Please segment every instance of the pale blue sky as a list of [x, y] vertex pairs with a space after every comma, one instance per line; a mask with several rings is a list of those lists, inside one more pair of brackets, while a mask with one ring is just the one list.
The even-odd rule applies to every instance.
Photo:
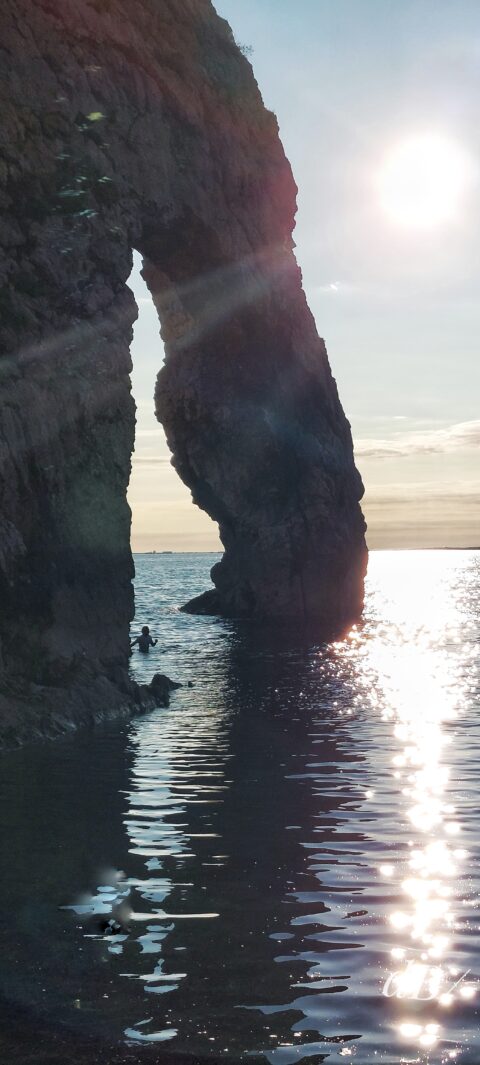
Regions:
[[[372, 546], [466, 544], [480, 541], [479, 420], [480, 254], [479, 178], [480, 164], [480, 3], [473, 0], [252, 0], [216, 0], [217, 11], [229, 20], [238, 42], [252, 47], [251, 62], [266, 104], [277, 114], [282, 138], [299, 190], [295, 239], [307, 295], [323, 337], [357, 446], [357, 461], [367, 487], [366, 509]], [[379, 198], [378, 179], [387, 151], [407, 138], [425, 135], [443, 136], [468, 162], [469, 179], [454, 219], [425, 231], [407, 228], [386, 215]], [[134, 547], [207, 547], [218, 544], [213, 527], [189, 502], [188, 495], [165, 463], [145, 461], [135, 465], [130, 496], [134, 513]], [[167, 450], [151, 415], [151, 395], [161, 356], [155, 312], [143, 301], [134, 344], [134, 392], [140, 407], [136, 459], [165, 459]], [[138, 279], [133, 286], [139, 299], [147, 299]]]

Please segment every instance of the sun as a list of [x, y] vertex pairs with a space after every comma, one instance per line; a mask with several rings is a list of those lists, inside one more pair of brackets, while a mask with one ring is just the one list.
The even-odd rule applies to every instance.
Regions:
[[459, 215], [469, 180], [469, 164], [466, 154], [459, 145], [443, 136], [435, 134], [423, 134], [408, 138], [398, 143], [386, 156], [379, 174], [379, 189], [382, 206], [387, 214], [397, 225], [415, 229], [432, 229], [455, 220]]

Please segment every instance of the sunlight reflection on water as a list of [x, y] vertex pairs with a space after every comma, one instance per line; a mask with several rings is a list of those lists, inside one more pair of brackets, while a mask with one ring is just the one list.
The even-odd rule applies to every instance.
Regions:
[[[362, 1065], [416, 1062], [478, 1064], [480, 1051], [475, 1012], [478, 975], [478, 716], [479, 555], [472, 552], [384, 552], [371, 556], [365, 619], [343, 640], [321, 647], [303, 639], [259, 632], [250, 626], [180, 614], [176, 605], [202, 589], [209, 560], [202, 556], [144, 556], [137, 559], [137, 617], [159, 636], [158, 650], [146, 657], [135, 655], [131, 667], [142, 681], [159, 669], [194, 686], [175, 693], [171, 707], [134, 720], [125, 734], [97, 731], [87, 743], [69, 748], [79, 780], [96, 757], [103, 774], [85, 795], [62, 780], [55, 793], [56, 821], [46, 820], [41, 802], [15, 799], [16, 781], [0, 807], [15, 856], [10, 879], [19, 905], [30, 906], [28, 864], [33, 845], [15, 851], [14, 837], [44, 840], [46, 822], [58, 849], [48, 853], [48, 876], [61, 879], [65, 920], [76, 920], [83, 968], [77, 968], [64, 932], [42, 940], [45, 999], [71, 1027], [78, 1018], [144, 1053], [150, 1044], [166, 1043], [172, 1055], [193, 1054], [197, 1061], [243, 1060], [278, 1065], [351, 1059]], [[46, 798], [58, 775], [53, 747], [23, 780], [41, 779]], [[70, 802], [91, 850], [77, 854], [70, 838]], [[115, 934], [101, 932], [98, 921], [113, 916], [121, 924]], [[56, 974], [61, 950], [69, 957], [61, 989]], [[118, 830], [107, 798], [109, 786], [119, 803]], [[25, 823], [8, 822], [15, 804], [25, 810]], [[126, 779], [115, 777], [121, 751], [126, 761]], [[72, 856], [67, 880], [61, 855]], [[108, 972], [108, 994], [98, 994]]]
[[[409, 835], [400, 853], [390, 837], [387, 858], [376, 865], [378, 880], [387, 882], [393, 900], [385, 905], [386, 935], [396, 937], [378, 989], [384, 1001], [386, 1031], [396, 1031], [400, 1056], [407, 1047], [428, 1050], [443, 1042], [447, 1061], [459, 1055], [459, 1045], [452, 1047], [444, 1036], [448, 1025], [443, 1014], [475, 997], [476, 984], [468, 970], [461, 972], [454, 962], [454, 936], [462, 924], [461, 874], [469, 852], [458, 843], [461, 827], [451, 796], [448, 746], [452, 737], [448, 730], [467, 705], [475, 651], [467, 630], [475, 625], [468, 609], [465, 585], [458, 568], [459, 556], [448, 555], [439, 571], [439, 553], [384, 554], [376, 555], [371, 566], [366, 622], [332, 647], [334, 679], [349, 676], [341, 700], [332, 700], [336, 715], [349, 717], [367, 711], [383, 721], [392, 751], [389, 775], [396, 795], [399, 836]], [[288, 1064], [318, 1052], [338, 1037], [325, 1035], [320, 1043], [303, 1040], [303, 1025], [293, 1025], [291, 1039], [279, 1037], [277, 1047], [263, 1052], [270, 1061]], [[295, 981], [291, 987], [314, 989], [325, 991], [322, 950], [307, 971], [307, 985]], [[309, 997], [306, 1002], [296, 997], [283, 1009], [303, 1011], [311, 1031], [313, 1000]], [[339, 1056], [362, 1051], [353, 1039], [338, 1046]], [[328, 675], [333, 668], [323, 648], [316, 653]], [[316, 901], [316, 893], [291, 892], [298, 901]], [[282, 1012], [282, 1007], [259, 1006], [265, 1017]], [[375, 780], [365, 792], [367, 803], [375, 802]], [[384, 1042], [383, 1048], [375, 1047], [375, 1055], [393, 1052]], [[298, 952], [286, 954], [286, 963], [298, 960]], [[304, 919], [294, 917], [290, 925], [304, 927]], [[322, 915], [306, 923], [321, 923]], [[368, 911], [359, 911], [359, 916], [370, 916]]]
[[[418, 555], [405, 566], [405, 555], [389, 577], [377, 569], [377, 608], [391, 622], [385, 632], [380, 629], [366, 647], [366, 668], [377, 675], [376, 689], [382, 692], [382, 718], [390, 724], [398, 752], [392, 756], [393, 775], [399, 782], [404, 803], [403, 817], [412, 825], [409, 859], [379, 866], [380, 876], [399, 879], [404, 904], [388, 916], [401, 944], [392, 947], [392, 970], [383, 986], [385, 996], [426, 1005], [416, 1022], [408, 1014], [396, 1023], [401, 1038], [427, 1048], [436, 1046], [446, 1025], [438, 1007], [451, 1009], [459, 999], [470, 1000], [476, 995], [476, 984], [451, 961], [456, 928], [461, 928], [463, 899], [458, 897], [458, 889], [468, 851], [459, 844], [462, 827], [449, 793], [448, 747], [453, 737], [447, 727], [460, 716], [468, 704], [469, 686], [476, 655], [475, 643], [469, 644], [466, 630], [474, 627], [465, 608], [464, 591], [455, 566], [440, 581], [436, 555]], [[448, 1058], [457, 1057], [457, 1050], [450, 1050]]]

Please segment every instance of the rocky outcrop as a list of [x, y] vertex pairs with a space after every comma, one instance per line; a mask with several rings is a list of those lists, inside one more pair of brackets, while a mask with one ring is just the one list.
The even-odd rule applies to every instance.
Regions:
[[37, 684], [19, 677], [4, 677], [0, 693], [0, 750], [14, 748], [30, 741], [54, 739], [82, 727], [95, 725], [115, 719], [143, 714], [149, 711], [170, 706], [170, 693], [183, 686], [162, 674], [156, 674], [149, 684], [138, 684], [131, 679], [125, 670], [110, 671], [110, 676], [101, 673], [95, 663], [74, 662], [67, 676], [55, 678], [55, 683], [48, 685]]
[[48, 688], [57, 685], [79, 655], [111, 679], [128, 661], [128, 626], [134, 612], [127, 493], [136, 413], [130, 390], [130, 344], [136, 307], [127, 283], [134, 247], [143, 255], [145, 276], [158, 310], [167, 355], [156, 385], [156, 410], [165, 428], [176, 468], [198, 504], [218, 522], [226, 554], [212, 574], [216, 590], [188, 608], [272, 618], [311, 618], [323, 624], [354, 617], [361, 610], [365, 562], [364, 525], [359, 507], [362, 485], [354, 466], [350, 430], [342, 410], [323, 345], [305, 300], [292, 246], [296, 190], [272, 114], [265, 109], [250, 66], [208, 0], [3, 0], [0, 16], [1, 75], [0, 190], [0, 376], [0, 640], [3, 677]]

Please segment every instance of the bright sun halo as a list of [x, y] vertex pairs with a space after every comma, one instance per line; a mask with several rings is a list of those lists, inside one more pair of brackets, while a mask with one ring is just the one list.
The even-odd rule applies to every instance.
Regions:
[[379, 176], [380, 194], [383, 208], [393, 221], [399, 225], [417, 229], [431, 229], [453, 220], [457, 217], [469, 178], [469, 165], [465, 154], [457, 144], [443, 136], [432, 134], [423, 134], [403, 140], [394, 147], [386, 157]]

